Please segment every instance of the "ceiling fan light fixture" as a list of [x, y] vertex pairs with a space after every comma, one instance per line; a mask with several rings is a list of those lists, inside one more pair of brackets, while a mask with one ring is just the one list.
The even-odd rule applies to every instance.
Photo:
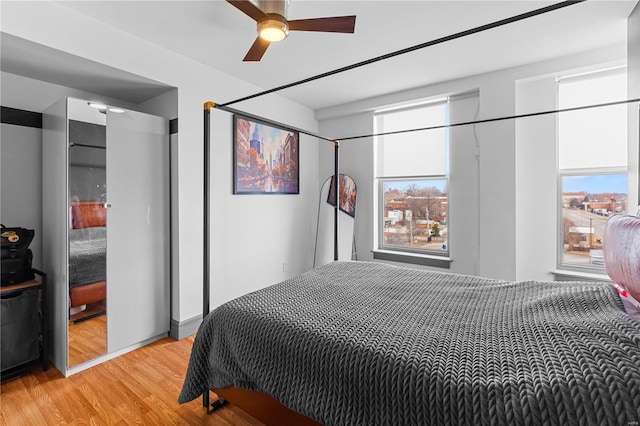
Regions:
[[258, 33], [259, 37], [266, 41], [271, 42], [276, 42], [284, 40], [287, 36], [289, 31], [288, 25], [286, 23], [276, 19], [266, 19], [258, 23]]

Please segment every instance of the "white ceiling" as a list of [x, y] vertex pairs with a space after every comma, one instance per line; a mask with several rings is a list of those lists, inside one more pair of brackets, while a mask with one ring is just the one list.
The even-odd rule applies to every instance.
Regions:
[[[241, 61], [256, 36], [255, 22], [223, 0], [196, 1], [69, 1], [62, 4], [132, 34], [240, 78], [266, 90], [412, 46], [553, 4], [558, 1], [502, 1], [302, 0], [290, 0], [288, 19], [349, 15], [357, 15], [355, 34], [292, 32], [285, 41], [270, 46], [260, 63], [246, 63]], [[591, 0], [539, 16], [400, 56], [306, 84], [283, 90], [280, 94], [314, 109], [318, 109], [433, 83], [557, 57], [626, 42], [626, 19], [638, 0], [611, 1]]]

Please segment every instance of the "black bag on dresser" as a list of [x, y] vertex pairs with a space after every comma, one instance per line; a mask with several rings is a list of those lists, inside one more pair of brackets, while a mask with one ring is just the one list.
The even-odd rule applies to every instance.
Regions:
[[32, 262], [33, 256], [32, 251], [28, 248], [34, 237], [34, 230], [30, 230], [25, 228], [8, 228], [1, 224], [1, 246], [0, 259], [1, 263], [0, 268], [1, 282], [1, 286], [6, 286], [34, 279], [35, 277], [32, 267]]

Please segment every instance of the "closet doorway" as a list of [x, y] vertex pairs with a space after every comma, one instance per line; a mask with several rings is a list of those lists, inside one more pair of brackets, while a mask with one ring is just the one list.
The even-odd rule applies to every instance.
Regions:
[[68, 375], [167, 333], [170, 325], [169, 296], [170, 206], [169, 193], [169, 128], [168, 119], [122, 108], [92, 105], [88, 100], [66, 98], [48, 108], [43, 118], [43, 210], [47, 212], [43, 217], [44, 260], [56, 285], [52, 287], [53, 353], [52, 361], [61, 372]]

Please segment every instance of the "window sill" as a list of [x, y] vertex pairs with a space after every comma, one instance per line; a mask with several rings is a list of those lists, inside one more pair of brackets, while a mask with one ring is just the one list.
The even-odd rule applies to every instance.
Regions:
[[450, 269], [451, 258], [447, 257], [422, 254], [383, 250], [372, 250], [373, 258], [377, 260], [382, 260], [428, 266]]
[[596, 281], [600, 281], [611, 282], [609, 276], [605, 273], [592, 273], [579, 271], [565, 270], [555, 270], [551, 272], [555, 277], [557, 281], [573, 281], [577, 280]]

